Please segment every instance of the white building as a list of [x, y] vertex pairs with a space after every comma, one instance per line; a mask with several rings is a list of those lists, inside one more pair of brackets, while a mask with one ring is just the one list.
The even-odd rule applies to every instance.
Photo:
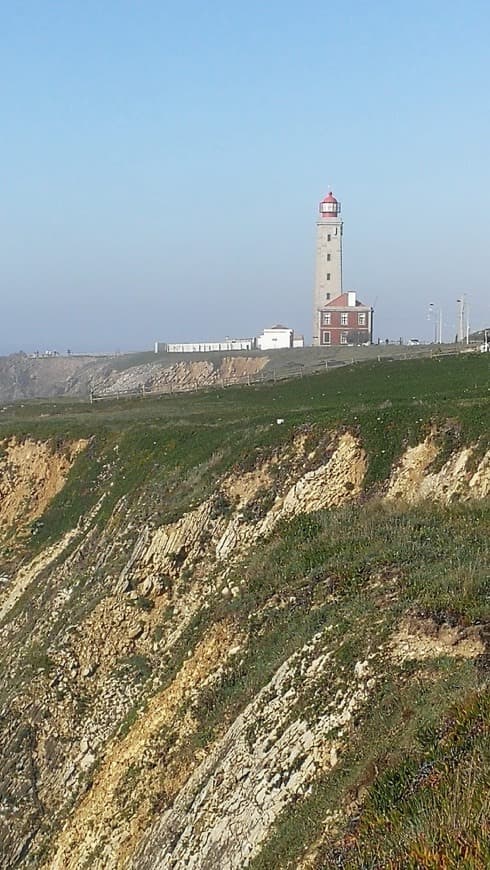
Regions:
[[264, 329], [263, 333], [257, 339], [257, 348], [261, 350], [266, 350], [283, 348], [304, 347], [304, 341], [303, 336], [295, 335], [294, 330], [279, 324], [273, 327]]
[[264, 329], [263, 333], [257, 338], [233, 339], [226, 339], [222, 341], [207, 341], [170, 343], [156, 341], [154, 345], [154, 353], [200, 353], [219, 352], [265, 350], [280, 348], [299, 348], [304, 347], [304, 336], [295, 333], [293, 329], [288, 328], [279, 324], [271, 328]]
[[312, 342], [315, 347], [321, 343], [320, 328], [320, 312], [333, 300], [342, 295], [343, 291], [342, 278], [342, 245], [343, 223], [340, 217], [341, 205], [331, 191], [320, 203], [317, 223], [316, 268], [313, 307]]

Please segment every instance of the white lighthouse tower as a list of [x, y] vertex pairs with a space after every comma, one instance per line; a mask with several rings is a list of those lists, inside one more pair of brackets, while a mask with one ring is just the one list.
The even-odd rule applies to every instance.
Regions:
[[341, 205], [331, 191], [319, 204], [319, 215], [317, 222], [316, 268], [313, 309], [313, 324], [312, 333], [314, 346], [320, 345], [320, 310], [331, 301], [342, 294], [342, 241], [343, 223], [340, 217]]

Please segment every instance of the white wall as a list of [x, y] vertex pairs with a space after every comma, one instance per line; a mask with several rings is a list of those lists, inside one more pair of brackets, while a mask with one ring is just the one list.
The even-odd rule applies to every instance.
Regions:
[[265, 329], [262, 335], [257, 338], [257, 345], [259, 349], [264, 350], [283, 348], [288, 348], [292, 347], [292, 343], [293, 329]]
[[254, 347], [254, 339], [230, 339], [220, 342], [208, 342], [172, 343], [167, 343], [155, 342], [155, 353], [162, 352], [174, 352], [178, 353], [201, 352], [223, 351], [246, 350], [252, 350]]

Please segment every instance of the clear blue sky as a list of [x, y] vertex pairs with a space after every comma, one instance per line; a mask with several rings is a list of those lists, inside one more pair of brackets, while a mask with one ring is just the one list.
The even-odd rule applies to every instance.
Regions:
[[375, 2], [187, 0], [4, 0], [0, 5], [0, 105], [1, 109], [0, 282], [1, 295], [0, 352], [49, 348], [103, 350], [150, 348], [154, 339], [183, 340], [253, 334], [279, 320], [309, 334], [314, 265], [316, 203], [331, 185], [343, 204], [345, 284], [375, 306], [375, 336], [426, 338], [433, 333], [426, 314], [429, 301], [443, 306], [446, 337], [455, 333], [456, 297], [469, 293], [472, 326], [490, 325], [488, 209], [490, 198], [490, 5], [482, 1]]

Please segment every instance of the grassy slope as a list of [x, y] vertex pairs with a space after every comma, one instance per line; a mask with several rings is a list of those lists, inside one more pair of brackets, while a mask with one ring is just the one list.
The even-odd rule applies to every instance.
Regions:
[[[357, 429], [371, 457], [367, 485], [374, 489], [407, 444], [418, 440], [435, 421], [443, 426], [444, 453], [477, 439], [488, 445], [489, 420], [488, 359], [483, 356], [433, 361], [369, 364], [262, 388], [232, 388], [195, 395], [104, 404], [96, 408], [64, 402], [14, 406], [3, 412], [0, 432], [55, 438], [89, 434], [93, 439], [89, 452], [77, 461], [67, 485], [35, 530], [30, 547], [34, 551], [60, 535], [104, 492], [108, 493], [100, 522], [106, 521], [117, 498], [145, 490], [154, 520], [169, 521], [212, 489], [216, 476], [228, 467], [246, 468], [300, 425], [347, 426]], [[488, 619], [488, 505], [456, 505], [447, 510], [433, 507], [383, 508], [376, 502], [306, 517], [284, 526], [239, 569], [247, 580], [243, 594], [233, 601], [217, 600], [191, 627], [183, 643], [195, 644], [209, 622], [229, 615], [252, 631], [246, 660], [202, 703], [198, 745], [207, 745], [224, 722], [240, 711], [286, 657], [329, 621], [339, 625], [338, 667], [353, 663], [361, 650], [385, 637], [407, 609], [464, 624]], [[281, 817], [274, 833], [253, 865], [257, 868], [295, 867], [304, 849], [323, 834], [327, 814], [360, 798], [364, 809], [354, 823], [341, 823], [319, 852], [318, 867], [486, 866], [483, 842], [469, 825], [475, 809], [484, 817], [484, 737], [488, 722], [487, 698], [481, 688], [481, 673], [470, 663], [442, 659], [415, 670], [409, 663], [400, 670], [388, 664], [368, 715], [354, 725], [348, 752], [333, 773]], [[450, 829], [450, 792], [455, 788], [466, 811], [463, 833]], [[288, 607], [263, 609], [276, 596], [292, 602]], [[451, 722], [458, 722], [457, 751], [451, 754]], [[472, 773], [466, 781], [461, 775], [467, 763]], [[382, 595], [371, 581], [382, 579]], [[274, 423], [277, 416], [286, 419], [280, 428]]]
[[[64, 530], [105, 491], [103, 467], [108, 464], [118, 472], [106, 506], [105, 516], [118, 497], [149, 481], [166, 480], [173, 475], [179, 477], [219, 453], [221, 460], [213, 463], [213, 473], [207, 482], [211, 487], [212, 477], [239, 457], [242, 463], [253, 460], [259, 450], [286, 440], [298, 425], [347, 426], [359, 431], [371, 458], [366, 486], [385, 478], [395, 458], [408, 443], [415, 443], [434, 422], [456, 420], [458, 425], [445, 428], [446, 451], [482, 437], [490, 428], [489, 361], [485, 355], [434, 360], [370, 363], [272, 385], [211, 390], [188, 396], [106, 402], [96, 406], [63, 401], [7, 406], [0, 419], [0, 436], [14, 432], [44, 438], [92, 436], [93, 444], [87, 455], [79, 459], [67, 486], [43, 521], [38, 540], [40, 544]], [[278, 417], [285, 418], [281, 428], [273, 424]], [[180, 512], [184, 503], [174, 506]]]
[[[372, 648], [383, 641], [406, 611], [463, 625], [488, 620], [489, 505], [456, 506], [450, 510], [427, 505], [416, 508], [388, 508], [373, 504], [305, 518], [293, 523], [277, 544], [268, 564], [276, 567], [257, 577], [253, 588], [280, 589], [282, 597], [299, 596], [311, 619], [313, 607], [317, 631], [323, 623], [319, 603], [325, 601], [323, 621], [339, 621], [344, 633], [340, 662], [353, 664], [369, 640]], [[406, 767], [418, 773], [437, 750], [430, 745], [427, 729], [437, 729], [456, 699], [471, 694], [469, 703], [478, 705], [480, 696], [473, 694], [481, 679], [472, 665], [444, 658], [419, 665], [410, 662], [400, 668], [386, 660], [382, 679], [368, 714], [354, 724], [349, 748], [332, 775], [318, 781], [311, 795], [285, 812], [274, 835], [252, 867], [257, 868], [294, 867], [304, 848], [323, 834], [326, 816], [349, 804], [374, 780], [365, 815], [352, 829], [348, 820], [334, 836], [338, 843], [323, 850], [316, 867], [405, 867], [413, 828], [412, 807], [402, 790], [390, 786]], [[476, 787], [482, 795], [486, 784], [485, 771], [475, 771]], [[419, 797], [420, 803], [438, 800], [432, 791]], [[382, 581], [382, 594], [370, 588], [372, 581]], [[393, 833], [391, 815], [397, 816], [397, 830]], [[328, 601], [326, 590], [333, 590], [335, 600]], [[486, 695], [482, 695], [482, 717], [487, 704]], [[398, 849], [399, 863], [389, 864]], [[291, 620], [284, 617], [288, 632], [292, 630]], [[468, 522], [473, 532], [468, 537]]]

